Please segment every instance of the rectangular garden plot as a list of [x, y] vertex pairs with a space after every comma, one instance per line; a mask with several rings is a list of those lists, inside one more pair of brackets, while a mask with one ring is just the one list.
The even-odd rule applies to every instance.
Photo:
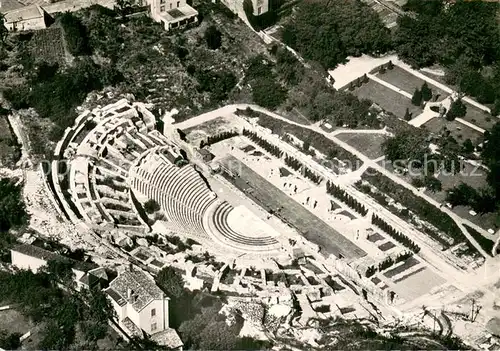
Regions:
[[387, 112], [391, 112], [398, 117], [403, 118], [407, 108], [414, 118], [415, 117], [422, 113], [422, 110], [418, 107], [411, 104], [411, 100], [403, 95], [383, 85], [372, 80], [369, 80], [369, 82], [354, 90], [353, 92], [358, 98], [371, 100]]
[[[396, 66], [391, 70], [387, 69], [385, 73], [382, 74], [378, 73], [376, 74], [377, 78], [381, 79], [391, 84], [408, 93], [413, 94], [416, 88], [420, 89], [425, 81], [421, 79], [404, 69]], [[449, 94], [429, 83], [427, 83], [428, 87], [432, 90], [433, 96], [432, 101], [437, 98], [436, 101], [440, 101], [447, 97]]]
[[496, 122], [500, 122], [500, 119], [494, 117], [480, 109], [472, 105], [465, 102], [466, 108], [466, 115], [462, 118], [467, 121], [481, 128], [486, 130], [490, 130]]
[[396, 275], [399, 274], [420, 263], [420, 261], [413, 257], [410, 257], [402, 264], [394, 268], [389, 270], [384, 273], [384, 277], [391, 278]]
[[389, 241], [377, 247], [382, 251], [384, 251], [384, 252], [389, 250], [397, 246], [393, 243]]

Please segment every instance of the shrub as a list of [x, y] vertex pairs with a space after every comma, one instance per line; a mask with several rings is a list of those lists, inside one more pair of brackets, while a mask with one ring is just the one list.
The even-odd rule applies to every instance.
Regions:
[[149, 214], [151, 214], [160, 210], [161, 208], [161, 207], [154, 199], [150, 199], [144, 203], [144, 210]]
[[218, 49], [222, 44], [222, 34], [216, 27], [212, 25], [212, 26], [208, 27], [204, 34], [205, 40], [209, 49], [214, 50]]
[[68, 49], [70, 53], [76, 56], [90, 54], [90, 49], [88, 41], [87, 29], [80, 20], [80, 19], [73, 14], [74, 13], [66, 12], [60, 16], [60, 23], [64, 30], [65, 38], [67, 45]]
[[264, 78], [255, 81], [252, 85], [252, 94], [254, 102], [259, 105], [263, 107], [271, 109], [275, 109], [285, 101], [287, 96], [287, 92], [281, 85], [271, 78]]

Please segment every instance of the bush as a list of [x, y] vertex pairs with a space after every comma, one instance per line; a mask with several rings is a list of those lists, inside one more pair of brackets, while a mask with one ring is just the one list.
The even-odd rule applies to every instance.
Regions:
[[389, 30], [385, 28], [378, 15], [364, 3], [353, 0], [329, 2], [328, 7], [322, 2], [310, 2], [304, 1], [299, 3], [298, 8], [291, 19], [284, 25], [282, 37], [283, 42], [297, 50], [304, 58], [318, 62], [326, 69], [334, 68], [349, 56], [359, 56], [364, 53], [368, 54], [385, 52], [391, 45], [391, 38]]
[[195, 76], [199, 84], [199, 90], [209, 92], [212, 100], [218, 103], [223, 101], [227, 99], [229, 93], [235, 86], [237, 82], [235, 75], [231, 72], [223, 72], [201, 71], [197, 71]]
[[452, 102], [450, 108], [450, 109], [446, 115], [446, 119], [449, 121], [453, 121], [455, 118], [460, 117], [464, 117], [466, 114], [466, 109], [467, 109], [465, 105], [462, 101], [461, 99], [457, 99], [453, 101]]
[[151, 214], [160, 210], [161, 208], [161, 207], [154, 199], [150, 199], [144, 203], [144, 211], [145, 209], [146, 213]]
[[16, 186], [14, 180], [3, 178], [0, 181], [0, 232], [7, 232], [10, 228], [19, 226], [25, 224], [28, 218], [22, 196], [22, 190], [21, 186]]
[[70, 12], [66, 12], [61, 15], [59, 20], [64, 31], [65, 36], [65, 40], [67, 44], [68, 49], [72, 55], [78, 56], [82, 55], [86, 55], [90, 54], [90, 49], [88, 40], [87, 29], [80, 20], [80, 19]]
[[263, 107], [271, 109], [275, 109], [285, 101], [287, 96], [287, 92], [281, 85], [271, 78], [264, 78], [256, 81], [252, 85], [252, 94], [254, 102], [259, 105]]
[[212, 26], [208, 27], [204, 34], [205, 40], [209, 49], [214, 50], [218, 49], [222, 44], [222, 34], [216, 27], [212, 25]]

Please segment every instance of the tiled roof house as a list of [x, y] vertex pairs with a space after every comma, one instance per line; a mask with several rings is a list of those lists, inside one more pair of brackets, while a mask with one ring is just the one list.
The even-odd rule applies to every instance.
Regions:
[[174, 329], [169, 328], [169, 299], [155, 283], [151, 276], [137, 268], [131, 268], [121, 273], [109, 284], [109, 286], [105, 291], [109, 297], [116, 312], [118, 323], [130, 336], [142, 336], [144, 332], [161, 345], [166, 346], [170, 349], [182, 350], [183, 343]]

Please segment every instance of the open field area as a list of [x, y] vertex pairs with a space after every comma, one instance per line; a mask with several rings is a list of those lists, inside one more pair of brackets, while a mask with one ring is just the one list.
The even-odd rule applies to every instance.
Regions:
[[417, 271], [413, 274], [409, 274], [406, 278], [398, 282], [393, 286], [393, 290], [398, 294], [404, 297], [409, 300], [414, 299], [420, 296], [428, 293], [434, 288], [444, 283], [445, 281], [444, 279], [427, 268], [422, 270]]
[[336, 135], [337, 138], [343, 141], [354, 147], [359, 151], [368, 157], [374, 159], [383, 156], [382, 143], [388, 138], [384, 135], [378, 134], [368, 134], [346, 133], [341, 133]]
[[470, 139], [475, 145], [482, 141], [483, 135], [482, 133], [456, 121], [449, 121], [444, 118], [434, 118], [429, 121], [423, 125], [426, 129], [433, 133], [441, 133], [444, 129], [448, 130], [451, 136], [459, 143], [463, 143], [466, 139]]
[[366, 253], [349, 240], [332, 228], [327, 224], [281, 191], [247, 166], [231, 155], [220, 162], [233, 170], [235, 166], [239, 171], [239, 177], [235, 178], [225, 174], [226, 179], [233, 183], [238, 189], [246, 194], [265, 209], [273, 213], [287, 223], [296, 228], [307, 239], [321, 247], [325, 252], [337, 255], [341, 254], [344, 257], [349, 260], [357, 259], [366, 255]]
[[293, 122], [304, 125], [310, 125], [311, 121], [305, 116], [296, 108], [294, 108], [289, 111], [287, 110], [279, 110], [278, 112], [279, 114]]
[[[393, 70], [387, 69], [384, 74], [378, 73], [376, 75], [377, 77], [399, 88], [408, 93], [413, 94], [416, 88], [420, 89], [424, 82], [425, 81], [417, 77], [404, 69], [397, 66], [394, 66]], [[432, 90], [433, 96], [432, 102], [436, 99], [436, 101], [440, 101], [444, 99], [449, 94], [432, 85], [428, 83], [429, 88]]]
[[36, 331], [40, 328], [38, 327], [28, 318], [24, 316], [18, 311], [14, 309], [7, 309], [9, 310], [0, 311], [0, 330], [4, 330], [10, 333], [18, 333], [23, 335], [29, 331], [33, 333], [23, 344], [23, 348], [28, 349], [37, 349], [40, 338], [40, 334]]
[[411, 100], [404, 96], [370, 79], [369, 82], [364, 84], [360, 87], [355, 89], [353, 93], [361, 99], [369, 99], [376, 103], [383, 109], [401, 118], [405, 115], [406, 109], [408, 108], [410, 113], [415, 117], [419, 115], [422, 111], [422, 109], [411, 104]]
[[438, 178], [442, 183], [443, 190], [450, 189], [462, 183], [468, 184], [474, 188], [478, 189], [486, 186], [487, 184], [486, 179], [487, 175], [485, 170], [482, 168], [478, 168], [468, 163], [463, 163], [463, 168], [461, 172], [454, 175], [439, 173]]
[[19, 159], [21, 155], [20, 148], [17, 141], [15, 136], [11, 130], [8, 120], [6, 116], [0, 116], [0, 167], [9, 166], [13, 166]]
[[465, 120], [476, 125], [481, 128], [486, 130], [490, 130], [496, 122], [500, 122], [500, 119], [493, 116], [470, 104], [465, 103], [467, 110], [466, 115], [462, 118]]

